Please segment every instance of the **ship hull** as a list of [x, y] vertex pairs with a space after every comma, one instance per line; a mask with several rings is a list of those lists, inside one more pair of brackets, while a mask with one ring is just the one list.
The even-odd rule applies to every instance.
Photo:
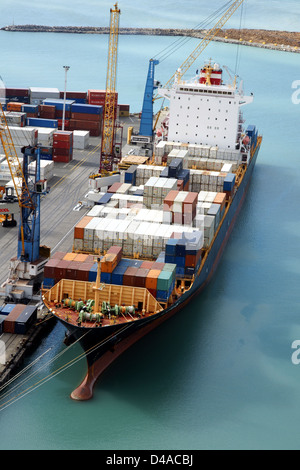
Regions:
[[169, 307], [152, 316], [122, 325], [114, 325], [101, 328], [85, 328], [73, 326], [61, 320], [69, 331], [69, 337], [73, 340], [78, 340], [86, 354], [87, 364], [87, 373], [81, 384], [72, 392], [71, 397], [75, 400], [89, 400], [93, 395], [93, 389], [96, 381], [107, 367], [126, 350], [141, 338], [182, 309], [196, 296], [205, 288], [213, 275], [217, 267], [245, 198], [249, 186], [259, 150], [258, 146], [251, 160], [241, 183], [235, 195], [207, 257], [205, 263], [198, 276], [196, 276], [191, 288]]

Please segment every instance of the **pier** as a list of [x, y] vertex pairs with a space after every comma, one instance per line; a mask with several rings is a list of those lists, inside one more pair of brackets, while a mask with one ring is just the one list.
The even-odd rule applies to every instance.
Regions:
[[[225, 29], [220, 31], [213, 41], [215, 41], [233, 44], [240, 44], [247, 46], [298, 53], [300, 52], [300, 32], [279, 31], [273, 30], [247, 29]], [[35, 25], [11, 25], [0, 28], [0, 30], [11, 32], [58, 33], [85, 34], [109, 34], [109, 27], [75, 26], [57, 26]], [[207, 30], [182, 29], [174, 28], [170, 29], [154, 28], [139, 28], [123, 27], [119, 29], [119, 35], [141, 35], [164, 36], [187, 36], [201, 39], [206, 35]]]

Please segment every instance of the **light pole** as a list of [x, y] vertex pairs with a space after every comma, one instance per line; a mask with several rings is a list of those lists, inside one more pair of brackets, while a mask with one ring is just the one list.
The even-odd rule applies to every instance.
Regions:
[[64, 95], [63, 112], [62, 127], [63, 132], [65, 128], [65, 110], [66, 98], [67, 80], [67, 73], [70, 68], [69, 66], [63, 66], [63, 67], [65, 70], [65, 84]]

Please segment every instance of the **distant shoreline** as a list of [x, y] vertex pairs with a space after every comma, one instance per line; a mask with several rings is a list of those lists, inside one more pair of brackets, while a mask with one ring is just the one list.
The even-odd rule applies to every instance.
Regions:
[[[274, 31], [270, 30], [250, 29], [224, 29], [219, 32], [217, 36], [213, 38], [213, 41], [235, 44], [239, 43], [243, 45], [262, 48], [291, 52], [300, 53], [300, 32]], [[109, 34], [109, 27], [91, 27], [69, 26], [55, 26], [33, 25], [11, 25], [0, 28], [0, 30], [11, 32], [41, 32], [62, 33], [85, 34]], [[202, 39], [207, 31], [204, 30], [180, 29], [144, 28], [119, 28], [119, 34], [124, 35], [142, 35], [165, 36], [187, 36]]]

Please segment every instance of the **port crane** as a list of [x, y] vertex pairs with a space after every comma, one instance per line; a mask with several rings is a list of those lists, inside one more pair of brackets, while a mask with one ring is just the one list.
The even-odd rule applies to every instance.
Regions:
[[[4, 111], [0, 102], [0, 138], [9, 168], [11, 175], [14, 188], [14, 195], [7, 190], [6, 199], [16, 198], [18, 202], [20, 210], [20, 222], [19, 226], [17, 258], [11, 261], [11, 273], [16, 271], [27, 279], [33, 278], [39, 271], [45, 262], [45, 258], [41, 258], [40, 253], [40, 196], [47, 193], [47, 180], [40, 180], [40, 150], [38, 145], [25, 147], [22, 148], [23, 158], [23, 166], [18, 157]], [[32, 175], [29, 166], [30, 162], [35, 162], [35, 168]], [[50, 255], [50, 253], [46, 253], [46, 257]]]
[[[153, 96], [155, 88], [157, 90], [157, 84], [154, 78], [154, 69], [157, 64], [158, 66], [159, 61], [150, 59], [143, 104], [141, 118], [141, 123], [139, 133], [140, 136], [148, 137], [149, 142], [153, 140], [154, 133], [160, 116], [160, 111], [158, 112], [154, 126], [153, 125], [153, 105], [154, 101], [161, 97], [157, 96], [159, 95]], [[172, 87], [175, 79], [180, 80], [190, 67], [218, 33], [238, 8], [242, 5], [245, 0], [235, 0], [226, 11], [213, 28], [209, 30], [191, 54], [187, 58], [176, 72], [172, 76], [163, 87], [167, 89]]]
[[117, 107], [116, 98], [116, 86], [117, 64], [118, 44], [119, 26], [120, 10], [116, 2], [113, 8], [110, 9], [110, 29], [108, 53], [108, 58], [106, 84], [106, 92], [103, 119], [102, 139], [101, 144], [99, 173], [103, 176], [106, 176], [112, 173], [121, 157], [121, 146], [122, 142], [117, 143], [116, 140], [117, 129], [116, 116]]

